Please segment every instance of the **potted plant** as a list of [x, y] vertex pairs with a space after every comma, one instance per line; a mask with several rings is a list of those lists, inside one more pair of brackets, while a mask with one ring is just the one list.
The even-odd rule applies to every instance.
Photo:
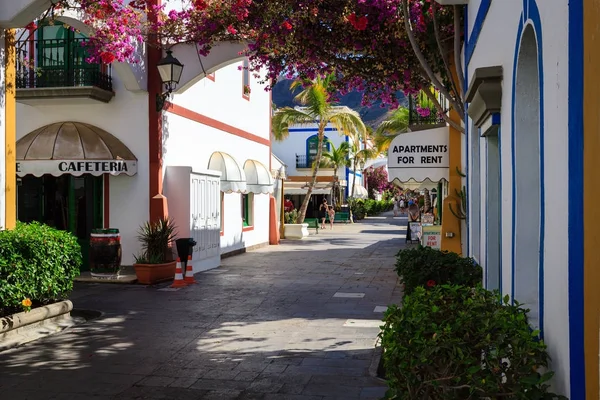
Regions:
[[284, 235], [286, 239], [301, 239], [305, 237], [309, 236], [308, 227], [308, 223], [299, 224], [295, 223], [299, 212], [295, 209], [291, 211], [284, 214]]
[[139, 284], [152, 284], [173, 278], [175, 273], [176, 265], [170, 245], [174, 241], [176, 236], [175, 227], [172, 219], [168, 218], [164, 218], [154, 222], [147, 222], [142, 225], [138, 232], [138, 238], [142, 247], [142, 251], [138, 256], [134, 256], [135, 260], [134, 267]]

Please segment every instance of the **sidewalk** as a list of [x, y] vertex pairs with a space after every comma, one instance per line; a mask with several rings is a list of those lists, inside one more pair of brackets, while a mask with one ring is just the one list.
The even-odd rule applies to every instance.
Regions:
[[8, 399], [252, 399], [279, 400], [379, 399], [385, 392], [385, 383], [369, 375], [383, 306], [400, 301], [401, 297], [394, 268], [394, 255], [404, 244], [406, 218], [392, 218], [388, 213], [353, 224], [334, 224], [334, 230], [324, 230], [301, 241], [289, 241], [223, 260], [221, 268], [195, 275], [199, 284], [176, 291], [165, 291], [158, 287], [125, 285], [78, 284], [71, 298], [76, 308], [101, 310], [102, 317], [70, 330], [0, 354], [0, 394]]

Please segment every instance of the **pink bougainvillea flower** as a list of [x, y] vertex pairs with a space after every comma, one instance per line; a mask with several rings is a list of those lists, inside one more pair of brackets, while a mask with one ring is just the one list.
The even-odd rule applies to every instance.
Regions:
[[285, 29], [287, 30], [291, 30], [292, 29], [292, 25], [287, 21], [284, 21], [281, 26]]
[[236, 34], [237, 32], [237, 31], [232, 25], [228, 25], [230, 26], [227, 26], [227, 31], [231, 34]]
[[427, 286], [430, 287], [432, 287], [436, 285], [436, 282], [433, 280], [428, 280], [427, 282]]

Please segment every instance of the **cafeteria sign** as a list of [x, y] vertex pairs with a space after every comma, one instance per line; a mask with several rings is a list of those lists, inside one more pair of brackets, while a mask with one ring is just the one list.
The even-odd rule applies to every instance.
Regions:
[[436, 183], [442, 179], [448, 180], [449, 156], [449, 127], [443, 127], [434, 129], [405, 133], [397, 135], [392, 142], [388, 151], [388, 173], [390, 182], [396, 179], [403, 183], [413, 179], [419, 182], [428, 179]]
[[16, 164], [16, 171], [18, 176], [33, 175], [39, 177], [46, 174], [57, 176], [65, 174], [80, 176], [84, 174], [90, 174], [95, 176], [99, 176], [105, 174], [117, 175], [124, 174], [132, 176], [137, 173], [137, 160], [114, 160], [19, 160]]

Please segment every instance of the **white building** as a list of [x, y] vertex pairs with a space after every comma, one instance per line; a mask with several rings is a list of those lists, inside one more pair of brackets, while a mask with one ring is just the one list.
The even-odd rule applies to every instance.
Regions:
[[[318, 145], [318, 125], [316, 124], [289, 127], [289, 137], [282, 141], [272, 140], [272, 152], [286, 164], [286, 171], [287, 177], [284, 183], [284, 194], [292, 199], [295, 206], [299, 208], [302, 199], [307, 192], [307, 188], [312, 176], [312, 166], [317, 153]], [[334, 169], [329, 166], [320, 166], [317, 176], [317, 183], [313, 191], [314, 199], [307, 213], [307, 217], [311, 217], [316, 212], [322, 198], [326, 197], [330, 201], [334, 179]], [[363, 186], [362, 168], [357, 168], [355, 178], [353, 166], [344, 166], [338, 169], [336, 177], [342, 189], [344, 199], [351, 196], [352, 185], [355, 179], [355, 190], [354, 197], [363, 197], [366, 191]], [[323, 152], [330, 151], [332, 147], [338, 148], [344, 142], [348, 142], [352, 147], [353, 139], [340, 133], [332, 124], [328, 124], [325, 129], [325, 138]], [[364, 148], [365, 143], [358, 143], [359, 150]]]
[[488, 289], [498, 289], [531, 309], [529, 316], [533, 327], [540, 330], [552, 358], [551, 368], [556, 372], [552, 389], [573, 399], [597, 399], [599, 394], [599, 275], [597, 198], [599, 183], [598, 98], [599, 80], [597, 72], [600, 64], [597, 29], [600, 13], [595, 2], [580, 0], [501, 0], [469, 0], [467, 5], [464, 62], [469, 117], [463, 152], [469, 203], [468, 230], [464, 238], [465, 252], [484, 266], [484, 282]]
[[[156, 66], [164, 55], [159, 49], [147, 48], [143, 64], [136, 65], [120, 64], [109, 65], [87, 64], [80, 41], [85, 39], [86, 27], [76, 20], [64, 17], [52, 25], [40, 25], [20, 46], [17, 80], [17, 174], [20, 178], [17, 216], [24, 221], [38, 220], [72, 232], [80, 239], [85, 257], [90, 231], [94, 228], [116, 228], [120, 230], [124, 265], [131, 265], [140, 249], [136, 236], [139, 225], [166, 216], [174, 217], [179, 237], [192, 237], [198, 243], [192, 256], [195, 272], [218, 265], [221, 256], [270, 243], [270, 229], [276, 232], [277, 224], [271, 217], [273, 182], [271, 175], [270, 129], [271, 97], [244, 66], [244, 58], [237, 55], [212, 68], [209, 75], [193, 73], [200, 61], [193, 47], [180, 46], [174, 49], [173, 55], [183, 61], [185, 73], [177, 92], [161, 109], [156, 104], [163, 90]], [[35, 61], [33, 67], [23, 62], [23, 55]]]

